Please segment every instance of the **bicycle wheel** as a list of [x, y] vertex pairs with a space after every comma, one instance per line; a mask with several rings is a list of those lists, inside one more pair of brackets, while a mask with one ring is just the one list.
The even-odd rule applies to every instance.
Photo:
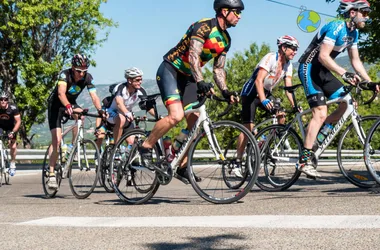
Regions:
[[293, 185], [298, 179], [301, 173], [295, 169], [295, 165], [302, 150], [302, 141], [298, 134], [292, 128], [286, 129], [284, 125], [279, 124], [277, 125], [272, 125], [259, 131], [256, 138], [261, 138], [266, 137], [266, 141], [261, 141], [259, 146], [261, 157], [261, 164], [258, 178], [256, 183], [259, 188], [266, 191], [284, 191]]
[[108, 193], [114, 193], [115, 191], [113, 187], [110, 171], [110, 162], [113, 146], [106, 146], [103, 153], [102, 152], [101, 159], [100, 177], [99, 179], [101, 184]]
[[58, 189], [55, 190], [49, 189], [47, 184], [49, 176], [49, 171], [50, 173], [49, 166], [49, 152], [51, 147], [51, 143], [46, 151], [42, 166], [42, 184], [45, 195], [47, 198], [51, 198], [55, 197], [56, 193], [57, 193], [61, 183], [62, 177], [61, 179], [62, 174], [62, 170], [60, 165], [58, 164], [56, 165], [55, 172], [57, 182], [58, 186]]
[[[211, 133], [202, 131], [196, 138], [189, 149], [188, 171], [189, 178], [192, 186], [197, 193], [204, 199], [212, 203], [221, 204], [226, 204], [238, 201], [246, 195], [251, 189], [257, 178], [259, 163], [259, 153], [257, 145], [251, 132], [242, 125], [232, 121], [219, 121], [205, 128]], [[228, 176], [228, 182], [232, 185], [240, 185], [240, 189], [233, 189], [226, 185], [225, 169], [236, 161], [237, 140], [231, 144], [232, 139], [240, 135], [241, 132], [247, 137], [247, 144], [243, 150], [244, 153], [241, 160], [249, 171], [249, 175], [244, 178], [244, 184], [242, 179], [232, 175]], [[201, 177], [202, 182], [196, 182], [194, 175]], [[227, 156], [224, 152], [228, 152]]]
[[379, 165], [380, 157], [380, 119], [378, 119], [371, 128], [368, 134], [365, 142], [364, 153], [364, 157], [366, 166], [368, 171], [373, 179], [378, 183], [377, 187], [380, 183], [380, 163]]
[[[371, 175], [367, 169], [365, 162], [363, 160], [363, 151], [364, 145], [360, 140], [355, 128], [352, 122], [345, 130], [340, 138], [337, 150], [337, 159], [339, 168], [345, 178], [351, 183], [358, 187], [363, 188], [371, 188], [377, 186], [377, 182], [375, 180]], [[359, 122], [359, 127], [361, 131], [361, 137], [366, 138], [370, 129], [375, 123], [379, 118], [379, 116], [366, 116], [361, 118]], [[373, 142], [375, 143], [376, 135]], [[359, 152], [359, 154], [355, 154], [355, 152]]]
[[5, 165], [3, 160], [1, 160], [0, 163], [0, 187], [1, 187], [3, 183], [3, 179], [5, 176], [5, 171], [6, 173], [5, 169]]
[[68, 171], [69, 182], [72, 193], [76, 198], [81, 199], [87, 198], [93, 191], [95, 189], [99, 176], [98, 178], [99, 171], [98, 171], [100, 164], [100, 156], [95, 160], [94, 153], [99, 155], [99, 151], [96, 143], [92, 140], [87, 139], [83, 139], [79, 144], [79, 149], [77, 144], [75, 145], [70, 154], [70, 158], [67, 164], [69, 168]]
[[[4, 150], [4, 158], [5, 168], [10, 166], [8, 151], [6, 150]], [[4, 171], [4, 179], [6, 184], [9, 185], [10, 185], [10, 175], [8, 171]]]
[[[123, 135], [115, 146], [110, 159], [111, 168], [110, 168], [113, 186], [118, 197], [124, 202], [131, 204], [141, 204], [149, 200], [156, 192], [160, 186], [156, 172], [142, 166], [141, 161], [141, 157], [138, 152], [137, 147], [138, 143], [142, 143], [147, 137], [145, 131], [140, 129], [133, 129]], [[157, 162], [161, 155], [155, 146], [153, 149], [153, 162]], [[129, 152], [126, 152], [125, 149], [128, 148], [128, 143], [126, 139], [132, 137], [134, 142]]]
[[277, 124], [277, 118], [273, 117], [266, 119], [260, 122], [259, 124], [255, 125], [252, 131], [252, 132], [254, 136], [257, 135], [258, 132], [263, 129], [271, 125]]

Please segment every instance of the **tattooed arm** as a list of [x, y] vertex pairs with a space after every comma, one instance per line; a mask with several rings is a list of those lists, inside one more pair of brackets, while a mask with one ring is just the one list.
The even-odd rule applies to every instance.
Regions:
[[226, 56], [224, 55], [218, 55], [214, 60], [213, 73], [214, 77], [214, 81], [221, 91], [226, 90], [227, 90], [226, 81], [226, 73], [224, 69], [225, 62], [226, 60]]
[[192, 74], [194, 78], [197, 83], [203, 81], [203, 77], [201, 68], [200, 63], [200, 56], [203, 48], [203, 44], [201, 42], [192, 39], [190, 43], [189, 52], [189, 61]]

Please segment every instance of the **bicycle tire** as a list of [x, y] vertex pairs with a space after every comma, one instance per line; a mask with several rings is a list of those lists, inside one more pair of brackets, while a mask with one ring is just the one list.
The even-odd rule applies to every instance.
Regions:
[[[99, 156], [99, 150], [96, 144], [93, 140], [83, 139], [79, 144], [80, 150], [78, 154], [78, 145], [74, 145], [74, 146], [71, 152], [67, 167], [68, 167], [68, 175], [70, 188], [72, 193], [76, 198], [80, 199], [84, 199], [88, 197], [92, 193], [96, 186], [99, 178], [99, 174], [100, 158], [95, 159], [95, 158], [90, 156], [94, 156], [93, 150]], [[77, 159], [76, 157], [81, 157]]]
[[[344, 161], [343, 151], [348, 150], [363, 150], [365, 145], [361, 144], [355, 129], [355, 128], [352, 122], [345, 130], [342, 135], [339, 141], [337, 151], [337, 159], [339, 168], [344, 177], [351, 183], [356, 186], [364, 189], [373, 188], [379, 185], [368, 170], [364, 161], [363, 162], [364, 150], [362, 156], [356, 157], [348, 153], [349, 159], [350, 157], [350, 162]], [[380, 117], [378, 116], [363, 116], [359, 122], [359, 128], [364, 130], [361, 136], [365, 139], [370, 129]], [[353, 133], [349, 132], [353, 131]]]
[[[5, 165], [3, 160], [1, 160], [0, 163], [0, 186], [1, 188], [3, 183], [3, 179], [5, 176], [5, 171], [6, 173], [5, 169]], [[1, 156], [2, 158], [2, 154], [1, 152]]]
[[[259, 188], [265, 191], [274, 192], [287, 190], [289, 188], [297, 181], [301, 173], [300, 171], [296, 170], [295, 165], [302, 150], [302, 141], [296, 131], [292, 128], [287, 129], [286, 137], [283, 137], [286, 126], [281, 124], [276, 124], [260, 130], [256, 136], [257, 140], [266, 134], [267, 140], [260, 148], [261, 164], [259, 175], [256, 184]], [[290, 150], [286, 149], [285, 143], [278, 144], [278, 146], [275, 153], [271, 148], [271, 144], [277, 140], [280, 142], [286, 142], [292, 146]], [[276, 159], [272, 157], [272, 152], [279, 157], [293, 157], [289, 159], [289, 163], [286, 162], [282, 163], [280, 158]], [[270, 137], [270, 134], [274, 132], [274, 137]]]
[[368, 171], [377, 183], [378, 185], [376, 186], [380, 185], [380, 168], [379, 164], [375, 164], [379, 161], [380, 155], [380, 137], [379, 139], [380, 131], [377, 130], [380, 129], [380, 119], [375, 122], [375, 123], [371, 128], [368, 134], [365, 142], [364, 153], [364, 157], [366, 166]]
[[[156, 172], [142, 166], [141, 162], [141, 158], [138, 152], [137, 145], [146, 139], [146, 131], [139, 129], [132, 129], [121, 136], [121, 137], [115, 146], [110, 159], [111, 164], [111, 168], [110, 168], [113, 186], [115, 192], [120, 199], [122, 201], [128, 204], [136, 205], [145, 203], [155, 195], [160, 185]], [[124, 159], [122, 155], [120, 160], [114, 160], [116, 154], [121, 154], [121, 146], [127, 148], [128, 144], [126, 140], [129, 136], [134, 136], [134, 143], [131, 150], [129, 152], [129, 156]], [[161, 156], [156, 146], [153, 149], [153, 155], [157, 156], [152, 160], [157, 161]]]
[[271, 117], [273, 118], [268, 118], [262, 121], [253, 127], [253, 128], [252, 132], [254, 136], [257, 135], [258, 132], [262, 129], [267, 127], [271, 125], [277, 124], [278, 123], [274, 123], [274, 119], [276, 119], [277, 122], [277, 119], [275, 118]]
[[[250, 131], [242, 125], [233, 121], [218, 121], [210, 125], [211, 142], [210, 143], [206, 132], [202, 131], [197, 136], [190, 147], [188, 155], [189, 157], [187, 170], [191, 185], [198, 195], [209, 202], [217, 204], [227, 204], [239, 201], [251, 190], [257, 179], [258, 169], [260, 164], [259, 151], [254, 137]], [[231, 163], [231, 161], [236, 160], [236, 156], [223, 155], [227, 146], [231, 147], [230, 151], [237, 150], [236, 144], [232, 145], [228, 145], [231, 139], [236, 137], [242, 132], [247, 138], [247, 146], [251, 145], [249, 151], [245, 153], [242, 162], [246, 161], [246, 166], [251, 174], [245, 179], [245, 183], [238, 189], [232, 189], [227, 186], [223, 188], [222, 184], [225, 183], [223, 173], [223, 165]], [[197, 150], [204, 150], [206, 147], [206, 152], [213, 156], [206, 156], [203, 158], [195, 158], [194, 156]], [[217, 144], [220, 150], [218, 156], [222, 159], [214, 158], [213, 150], [208, 146]], [[203, 180], [200, 182], [196, 182], [194, 175], [199, 177]], [[212, 189], [210, 185], [216, 185]], [[233, 177], [231, 177], [231, 183]], [[241, 180], [237, 180], [239, 183]]]
[[50, 172], [49, 165], [49, 160], [48, 155], [49, 157], [49, 152], [51, 145], [51, 143], [46, 150], [42, 166], [42, 184], [44, 193], [47, 198], [54, 198], [56, 195], [59, 189], [61, 183], [62, 177], [61, 179], [62, 174], [62, 170], [60, 166], [61, 165], [56, 165], [55, 173], [58, 187], [56, 190], [49, 189], [47, 185], [49, 173]]
[[[243, 178], [240, 178], [240, 182], [238, 181], [230, 182], [230, 177], [232, 173], [233, 162], [232, 164], [226, 164], [222, 166], [222, 169], [223, 179], [225, 183], [229, 188], [233, 189], [237, 189], [241, 187], [244, 183], [249, 174], [248, 169], [245, 165], [245, 162], [242, 162], [241, 170]], [[229, 154], [230, 149], [234, 148], [232, 146], [238, 139], [238, 137], [231, 139], [229, 143], [228, 143], [224, 153], [225, 156]]]
[[106, 192], [110, 193], [114, 193], [115, 191], [112, 183], [110, 171], [110, 165], [109, 161], [111, 156], [113, 147], [107, 146], [106, 146], [101, 156], [101, 164], [100, 171], [101, 171], [99, 180], [101, 185], [105, 190]]
[[[11, 184], [10, 181], [10, 173], [8, 171], [4, 171], [4, 175], [5, 183], [6, 185], [10, 185]], [[4, 158], [5, 166], [6, 169], [6, 166], [10, 166], [8, 151], [6, 150], [4, 150], [5, 154]]]

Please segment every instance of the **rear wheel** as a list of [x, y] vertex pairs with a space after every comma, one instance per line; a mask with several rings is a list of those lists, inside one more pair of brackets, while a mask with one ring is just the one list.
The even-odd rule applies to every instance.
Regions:
[[110, 160], [111, 158], [113, 146], [106, 146], [103, 153], [101, 158], [100, 179], [99, 179], [106, 192], [110, 193], [114, 193], [115, 191], [113, 187], [111, 176], [110, 168], [111, 168]]
[[96, 186], [98, 179], [98, 168], [100, 165], [100, 156], [95, 159], [94, 154], [99, 155], [99, 151], [97, 146], [95, 142], [87, 139], [83, 139], [79, 144], [79, 149], [77, 145], [75, 145], [70, 154], [70, 158], [68, 162], [69, 171], [68, 173], [70, 188], [74, 196], [79, 199], [83, 199], [88, 197], [92, 193]]
[[[235, 202], [241, 199], [249, 192], [256, 181], [259, 167], [259, 153], [257, 145], [251, 132], [242, 125], [232, 121], [218, 121], [205, 128], [207, 132], [202, 132], [198, 135], [189, 149], [188, 174], [191, 183], [195, 191], [204, 199], [210, 202], [218, 204], [226, 204]], [[247, 144], [243, 150], [243, 154], [240, 160], [244, 168], [241, 173], [249, 172], [242, 178], [234, 174], [231, 170], [237, 168], [236, 162], [237, 158], [237, 140], [232, 140], [238, 137], [242, 133], [247, 139]], [[196, 183], [195, 176], [199, 177], [203, 180]]]
[[[4, 170], [7, 168], [9, 168], [10, 165], [8, 151], [6, 150], [4, 150], [4, 161], [5, 163], [4, 168], [5, 166]], [[8, 185], [10, 185], [10, 176], [9, 171], [4, 171], [4, 177], [5, 183]]]

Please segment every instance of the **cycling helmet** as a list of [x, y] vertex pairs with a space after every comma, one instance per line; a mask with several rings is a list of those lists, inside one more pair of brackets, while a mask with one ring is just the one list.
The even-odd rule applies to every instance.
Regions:
[[77, 67], [89, 67], [90, 63], [89, 64], [89, 60], [87, 56], [83, 54], [78, 54], [74, 55], [71, 62], [72, 62], [72, 66]]
[[0, 94], [0, 98], [9, 98], [9, 95], [4, 91], [3, 90]]
[[280, 47], [282, 45], [295, 46], [293, 47], [299, 48], [299, 44], [298, 40], [294, 37], [286, 35], [284, 36], [282, 36], [277, 39], [277, 46]]
[[135, 67], [131, 67], [133, 68], [130, 68], [126, 70], [125, 71], [125, 75], [124, 75], [126, 79], [131, 78], [137, 78], [135, 77], [143, 76], [143, 72], [139, 69]]
[[244, 10], [244, 5], [242, 1], [243, 0], [215, 0], [213, 6], [215, 11], [217, 12], [222, 8], [235, 9]]
[[370, 12], [371, 10], [369, 2], [366, 0], [341, 0], [337, 11], [339, 12], [337, 13], [344, 15], [348, 15], [348, 14], [351, 9], [367, 11]]

